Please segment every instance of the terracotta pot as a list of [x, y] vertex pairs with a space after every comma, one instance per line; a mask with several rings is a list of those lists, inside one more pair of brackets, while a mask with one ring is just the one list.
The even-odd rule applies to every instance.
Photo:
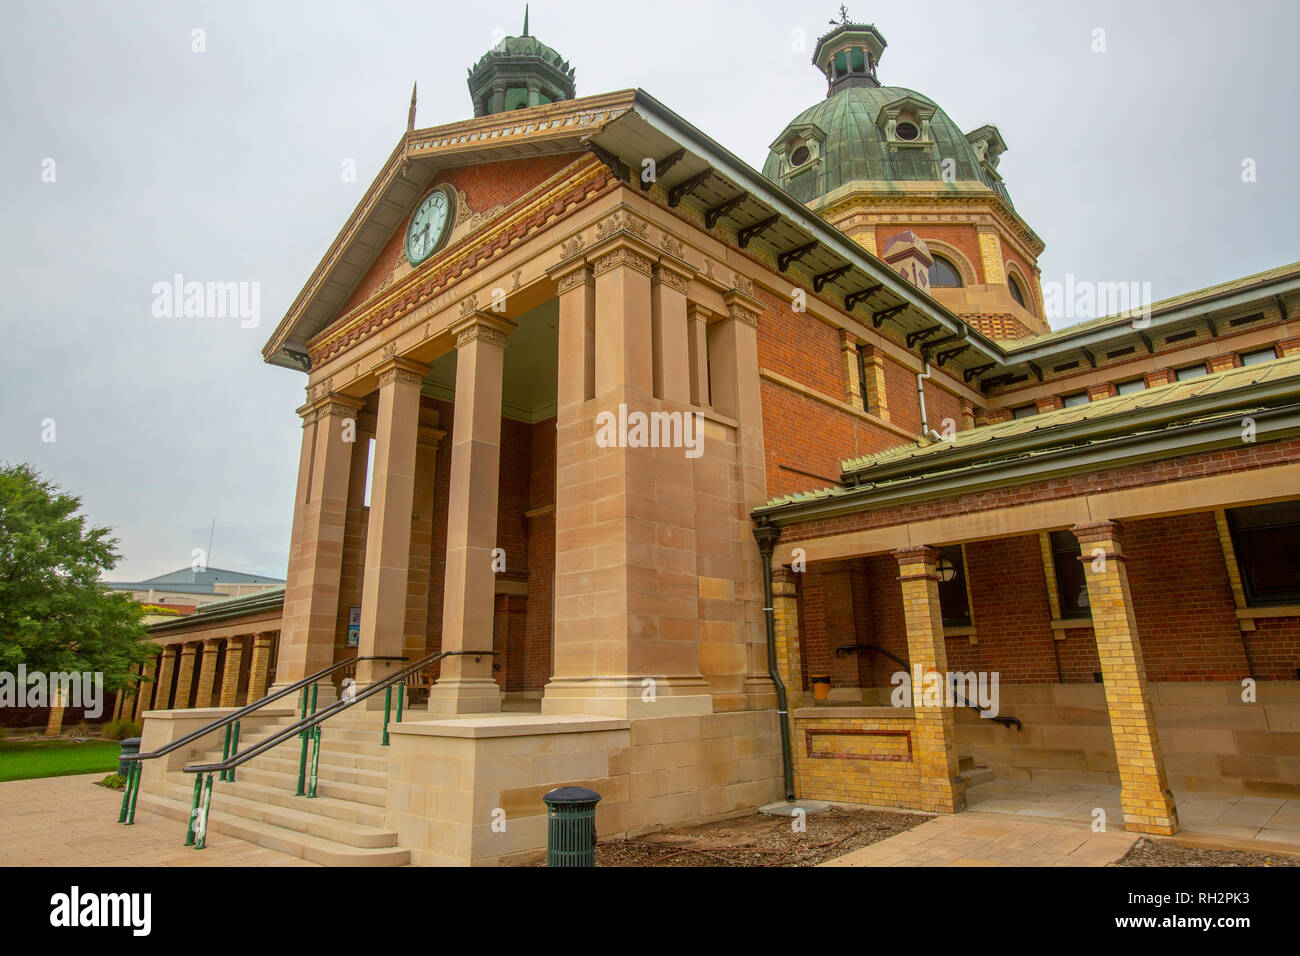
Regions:
[[815, 700], [822, 701], [827, 700], [830, 692], [830, 675], [821, 674], [817, 675], [810, 675], [810, 680]]

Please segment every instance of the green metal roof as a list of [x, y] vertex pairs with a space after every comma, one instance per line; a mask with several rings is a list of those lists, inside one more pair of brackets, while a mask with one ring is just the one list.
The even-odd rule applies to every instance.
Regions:
[[183, 629], [188, 627], [199, 626], [215, 621], [282, 607], [286, 588], [280, 587], [237, 597], [229, 598], [208, 603], [202, 606], [193, 614], [154, 623], [146, 628], [150, 632]]
[[1036, 455], [1072, 450], [1118, 438], [1131, 438], [1170, 427], [1240, 415], [1243, 410], [1271, 407], [1279, 395], [1291, 401], [1300, 390], [1300, 355], [1230, 370], [1199, 378], [1006, 422], [958, 432], [952, 440], [924, 445], [910, 444], [842, 463], [846, 484], [770, 499], [759, 511], [858, 495], [865, 487], [900, 484], [940, 472], [950, 480], [990, 462], [1024, 461]]
[[[1011, 201], [1001, 181], [982, 166], [966, 136], [933, 100], [907, 88], [858, 86], [844, 89], [797, 115], [777, 139], [778, 143], [794, 128], [815, 125], [824, 135], [820, 168], [792, 176], [784, 188], [800, 202], [807, 203], [849, 182], [922, 181], [951, 186], [958, 193], [957, 182], [979, 182], [995, 192], [1010, 205]], [[883, 107], [907, 99], [936, 110], [930, 121], [934, 146], [930, 148], [891, 145], [886, 141], [884, 131], [877, 121]], [[763, 175], [775, 182], [780, 182], [781, 160], [773, 151], [764, 164]], [[955, 162], [953, 173], [945, 182], [940, 163], [949, 158]]]

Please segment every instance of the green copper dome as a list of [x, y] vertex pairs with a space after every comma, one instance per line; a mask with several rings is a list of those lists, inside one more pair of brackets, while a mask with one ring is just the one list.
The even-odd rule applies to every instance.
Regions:
[[522, 35], [505, 37], [486, 53], [469, 69], [467, 82], [477, 117], [575, 98], [574, 70], [557, 51], [530, 35], [526, 11]]
[[829, 33], [819, 39], [813, 61], [827, 76], [827, 98], [796, 116], [773, 143], [762, 173], [803, 203], [809, 203], [849, 183], [928, 182], [941, 189], [946, 184], [982, 184], [1011, 204], [996, 166], [1006, 146], [996, 128], [988, 125], [966, 134], [929, 98], [908, 88], [880, 86], [875, 73], [886, 43], [874, 25], [851, 23], [844, 19]]

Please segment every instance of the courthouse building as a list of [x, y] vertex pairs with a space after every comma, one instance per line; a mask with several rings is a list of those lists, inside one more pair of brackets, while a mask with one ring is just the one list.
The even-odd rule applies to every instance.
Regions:
[[[209, 825], [329, 862], [493, 863], [545, 845], [544, 792], [574, 782], [599, 790], [598, 829], [607, 836], [736, 813], [791, 796], [946, 812], [964, 808], [972, 764], [1002, 777], [1120, 784], [1127, 828], [1159, 834], [1179, 827], [1173, 790], [1300, 795], [1300, 262], [1142, 307], [1119, 283], [1087, 291], [1101, 317], [1052, 331], [1037, 260], [1045, 244], [1017, 211], [997, 167], [1007, 145], [994, 125], [961, 126], [921, 92], [883, 85], [885, 40], [875, 26], [842, 22], [816, 43], [827, 96], [779, 129], [760, 174], [641, 89], [576, 98], [574, 68], [525, 29], [484, 54], [468, 74], [473, 118], [433, 128], [409, 127], [263, 349], [265, 360], [305, 374], [302, 441], [286, 589], [216, 603], [153, 629], [163, 654], [148, 667], [135, 713], [146, 713], [146, 750], [341, 660], [462, 651], [440, 663], [381, 749], [375, 697], [324, 724], [318, 800], [292, 797], [293, 759], [258, 758], [216, 789]], [[144, 804], [183, 814], [190, 780], [175, 763], [146, 769]], [[967, 675], [960, 696], [923, 699], [924, 679], [893, 701], [899, 672]], [[392, 672], [391, 662], [362, 661], [346, 676], [362, 688]], [[995, 702], [971, 690], [997, 677]]]

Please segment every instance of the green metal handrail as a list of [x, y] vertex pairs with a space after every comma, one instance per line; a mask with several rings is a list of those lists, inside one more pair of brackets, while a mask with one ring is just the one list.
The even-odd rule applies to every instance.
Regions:
[[[405, 661], [406, 657], [366, 657], [345, 659], [255, 701], [153, 751], [121, 756], [121, 760], [128, 763], [123, 797], [118, 824], [133, 825], [143, 761], [167, 755], [224, 726], [226, 730], [223, 751], [227, 758], [237, 751], [240, 721], [249, 714], [299, 690], [305, 702], [307, 687], [316, 685], [319, 680], [341, 669], [365, 660], [390, 661]], [[233, 780], [233, 769], [221, 779]]]
[[[303, 741], [297, 795], [313, 799], [317, 795], [321, 726], [328, 719], [383, 690], [385, 691], [385, 711], [381, 743], [387, 746], [392, 686], [399, 685], [397, 718], [400, 722], [403, 680], [436, 662], [451, 656], [493, 656], [495, 651], [442, 651], [429, 655], [371, 684], [363, 691], [343, 698], [321, 711], [316, 712], [314, 696], [311, 715], [307, 714], [304, 706], [302, 718], [296, 723], [255, 744], [243, 752], [224, 755], [220, 762], [183, 767], [183, 772], [196, 774], [189, 829], [185, 845], [201, 849], [205, 847], [207, 825], [214, 775], [223, 780], [233, 779], [234, 768], [299, 735]], [[311, 747], [310, 774], [306, 773], [308, 743]]]

